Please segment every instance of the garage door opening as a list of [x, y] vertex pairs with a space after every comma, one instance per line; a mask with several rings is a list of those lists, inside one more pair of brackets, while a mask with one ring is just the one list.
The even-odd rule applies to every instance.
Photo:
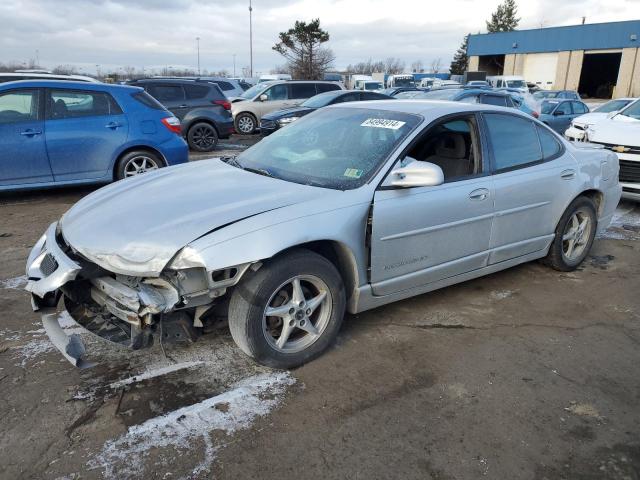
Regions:
[[479, 57], [479, 71], [486, 71], [488, 76], [497, 75], [502, 75], [504, 71], [505, 55], [485, 55]]
[[578, 91], [582, 97], [608, 99], [612, 98], [613, 91], [615, 87], [620, 67], [622, 52], [615, 53], [593, 53], [585, 54], [583, 62]]

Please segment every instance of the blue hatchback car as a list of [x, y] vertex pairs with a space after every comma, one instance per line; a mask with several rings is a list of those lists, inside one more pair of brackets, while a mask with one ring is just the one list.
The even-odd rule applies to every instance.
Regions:
[[179, 120], [140, 87], [66, 81], [34, 80], [3, 83], [0, 87], [0, 190], [7, 190], [76, 184], [106, 183], [169, 165], [188, 162], [188, 147], [182, 137]]

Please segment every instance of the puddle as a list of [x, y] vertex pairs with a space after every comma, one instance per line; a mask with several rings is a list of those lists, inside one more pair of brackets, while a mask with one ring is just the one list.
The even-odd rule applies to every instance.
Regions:
[[4, 280], [0, 280], [0, 288], [5, 289], [21, 289], [27, 284], [27, 278], [24, 274], [23, 276], [16, 277]]

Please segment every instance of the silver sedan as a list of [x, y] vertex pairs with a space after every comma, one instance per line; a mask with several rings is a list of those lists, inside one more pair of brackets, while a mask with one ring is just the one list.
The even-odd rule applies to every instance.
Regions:
[[220, 158], [163, 169], [107, 186], [82, 199], [46, 231], [29, 256], [27, 270], [34, 309], [42, 311], [46, 331], [65, 357], [78, 366], [89, 366], [80, 336], [67, 337], [58, 324], [56, 312], [61, 297], [68, 313], [84, 328], [114, 342], [134, 348], [149, 346], [155, 337], [164, 342], [191, 342], [228, 324], [234, 340], [243, 351], [262, 364], [286, 369], [300, 365], [321, 354], [337, 336], [345, 311], [356, 313], [538, 259], [560, 271], [572, 271], [585, 259], [597, 232], [608, 226], [621, 194], [616, 155], [587, 145], [574, 146], [537, 121], [517, 111], [488, 106], [446, 102], [401, 100], [340, 105], [320, 110], [273, 134], [235, 158]]

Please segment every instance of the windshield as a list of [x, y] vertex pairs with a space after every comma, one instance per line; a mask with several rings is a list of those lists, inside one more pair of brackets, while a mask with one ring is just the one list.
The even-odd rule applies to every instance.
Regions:
[[433, 90], [435, 91], [428, 92], [421, 96], [420, 98], [439, 100], [451, 100], [460, 93], [459, 89], [450, 88], [452, 89]]
[[241, 98], [248, 99], [252, 99], [262, 91], [266, 89], [269, 86], [265, 83], [260, 83], [250, 88], [240, 95]]
[[606, 103], [595, 109], [594, 112], [605, 113], [609, 113], [615, 111], [619, 111], [631, 102], [628, 100], [614, 100]]
[[364, 90], [374, 90], [381, 89], [382, 87], [382, 83], [378, 82], [365, 82]]
[[556, 107], [559, 103], [560, 102], [554, 101], [544, 101], [541, 106], [541, 113], [544, 114], [550, 114]]
[[421, 121], [421, 116], [384, 110], [360, 108], [331, 108], [317, 111], [268, 136], [238, 156], [237, 160], [241, 167], [262, 171], [271, 176], [292, 182], [342, 190], [354, 189], [364, 184], [395, 149]]
[[507, 80], [506, 83], [509, 88], [527, 88], [526, 83], [522, 80]]
[[339, 95], [343, 93], [342, 89], [337, 91], [334, 91], [322, 93], [314, 96], [308, 99], [300, 105], [303, 107], [314, 108], [314, 109], [323, 107], [327, 105]]
[[394, 78], [393, 81], [394, 85], [398, 87], [414, 87], [415, 83], [413, 79], [409, 78]]
[[636, 101], [620, 113], [622, 115], [633, 118], [633, 119], [640, 120], [640, 101]]

